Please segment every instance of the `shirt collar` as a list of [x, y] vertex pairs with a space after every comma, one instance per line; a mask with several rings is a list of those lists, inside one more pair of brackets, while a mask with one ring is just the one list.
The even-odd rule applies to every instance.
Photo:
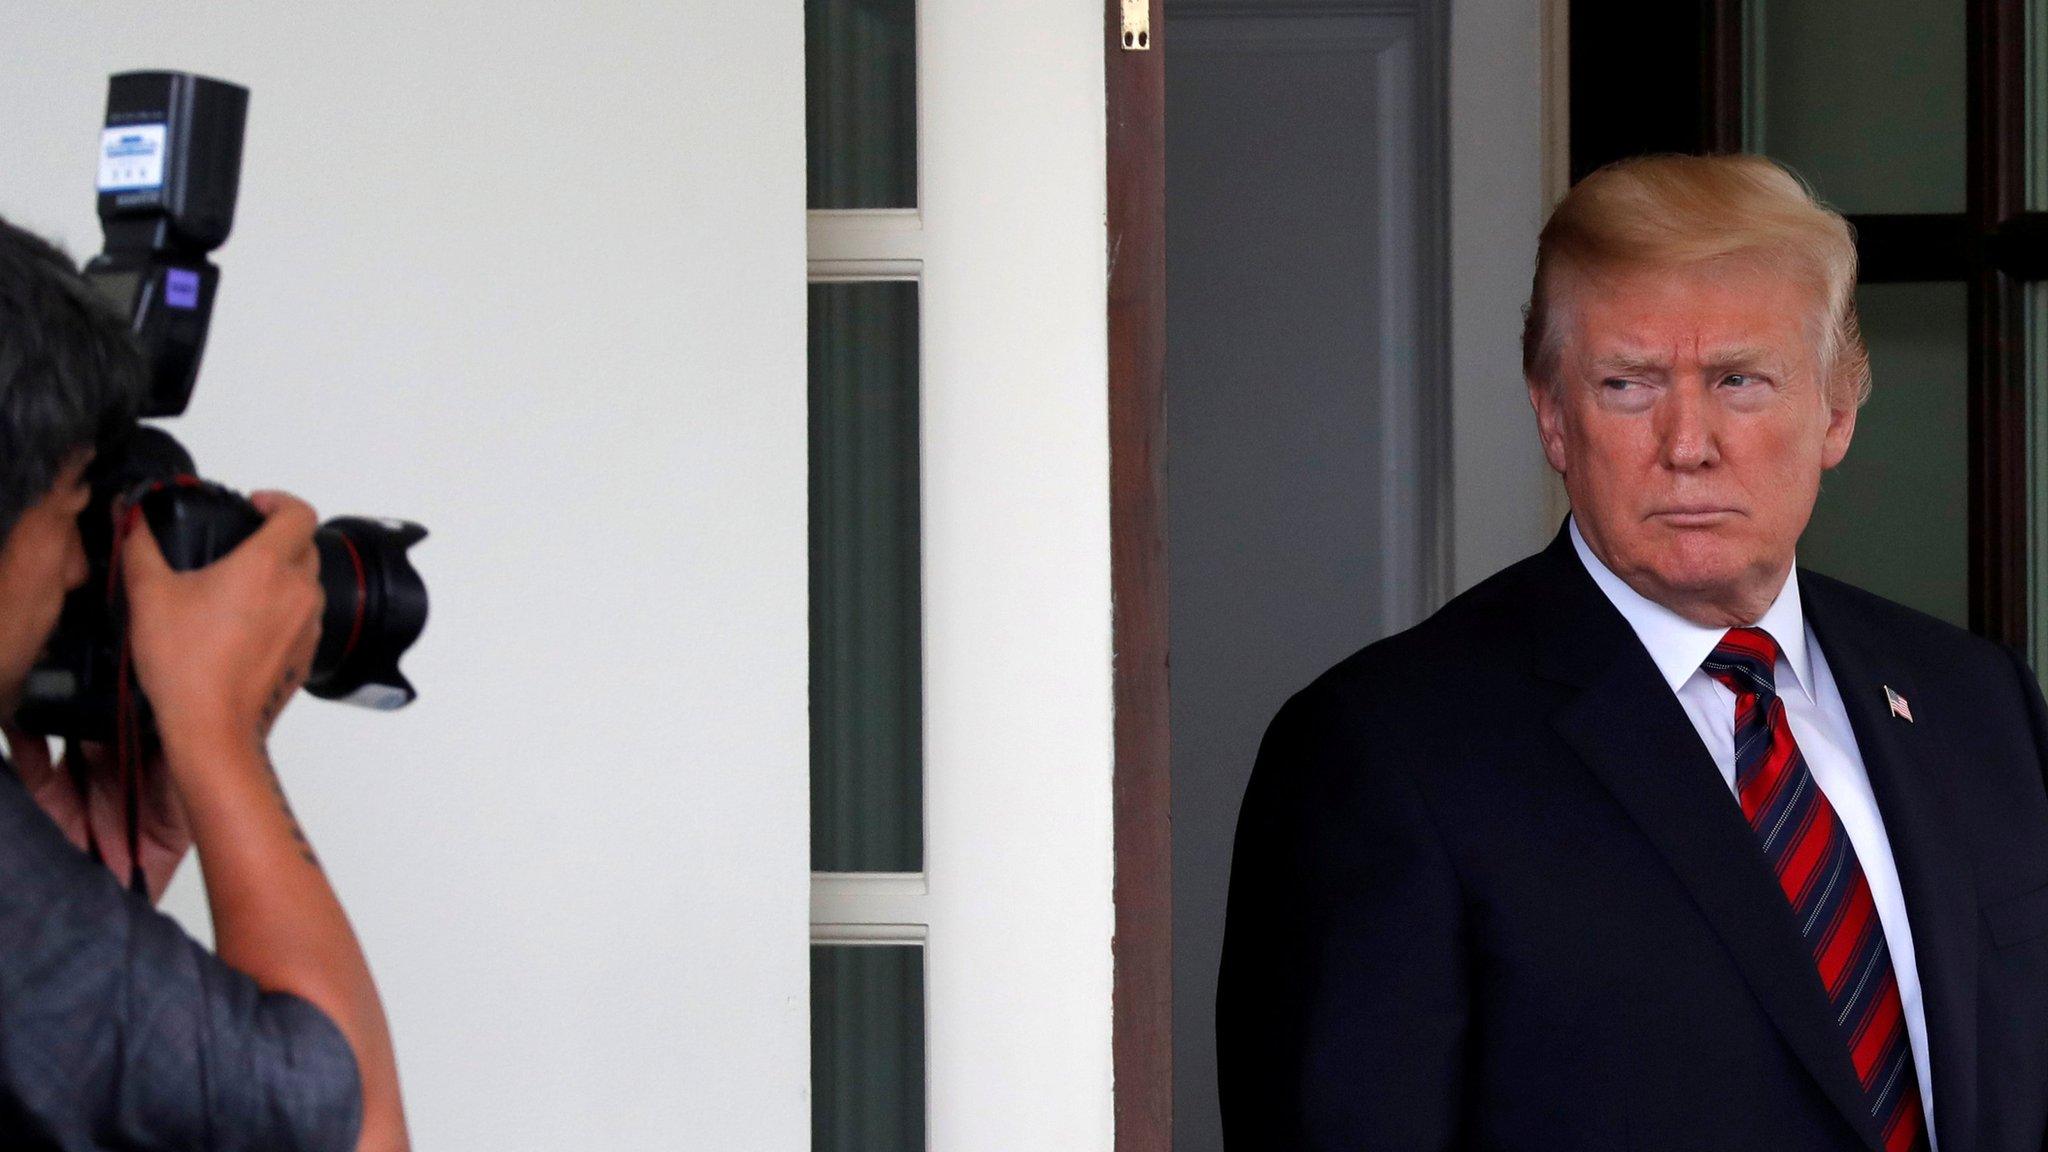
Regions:
[[[1578, 529], [1575, 516], [1568, 520], [1570, 538], [1579, 559], [1600, 589], [1630, 625], [1675, 693], [1696, 672], [1725, 635], [1726, 629], [1700, 625], [1641, 595], [1616, 575], [1592, 552]], [[1761, 618], [1753, 625], [1769, 633], [1781, 650], [1783, 660], [1810, 702], [1814, 697], [1806, 632], [1797, 578], [1789, 573], [1779, 594]]]

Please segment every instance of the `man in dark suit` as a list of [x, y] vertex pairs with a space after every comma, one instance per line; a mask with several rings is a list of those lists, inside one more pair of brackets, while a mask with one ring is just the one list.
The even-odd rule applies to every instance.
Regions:
[[2039, 1152], [2048, 1144], [2048, 715], [2032, 671], [2011, 651], [1793, 563], [1823, 472], [1845, 456], [1870, 378], [1853, 308], [1854, 249], [1845, 224], [1775, 165], [1756, 157], [1654, 157], [1608, 167], [1577, 186], [1544, 228], [1524, 345], [1525, 374], [1547, 458], [1564, 479], [1573, 514], [1547, 549], [1474, 587], [1417, 628], [1359, 651], [1288, 700], [1266, 733], [1240, 817], [1217, 1004], [1225, 1138], [1232, 1149], [1854, 1149]]

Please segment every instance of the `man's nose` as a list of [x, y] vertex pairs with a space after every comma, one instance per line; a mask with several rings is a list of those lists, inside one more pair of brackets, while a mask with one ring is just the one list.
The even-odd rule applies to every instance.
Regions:
[[1705, 387], [1687, 381], [1671, 389], [1662, 408], [1659, 431], [1664, 465], [1673, 469], [1688, 470], [1709, 466], [1718, 461], [1718, 428], [1715, 407], [1707, 397]]

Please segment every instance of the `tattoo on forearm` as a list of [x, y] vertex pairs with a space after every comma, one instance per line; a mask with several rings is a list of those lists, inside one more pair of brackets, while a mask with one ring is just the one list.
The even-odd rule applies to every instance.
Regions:
[[266, 757], [265, 764], [273, 791], [290, 828], [294, 840], [303, 859], [317, 869], [321, 868], [320, 862], [292, 809], [272, 761]]
[[298, 669], [292, 669], [287, 671], [280, 681], [273, 689], [262, 710], [262, 721], [266, 731], [276, 720], [303, 678], [303, 672]]

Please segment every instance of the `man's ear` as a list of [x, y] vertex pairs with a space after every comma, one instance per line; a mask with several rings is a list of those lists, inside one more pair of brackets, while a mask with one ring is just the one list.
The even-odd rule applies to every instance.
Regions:
[[1560, 392], [1547, 382], [1531, 377], [1524, 378], [1536, 417], [1539, 435], [1546, 458], [1553, 470], [1562, 476], [1566, 471], [1566, 435], [1564, 425], [1564, 405]]
[[1823, 447], [1822, 466], [1824, 470], [1834, 469], [1845, 457], [1853, 437], [1858, 407], [1852, 398], [1845, 407], [1836, 407], [1831, 399]]

